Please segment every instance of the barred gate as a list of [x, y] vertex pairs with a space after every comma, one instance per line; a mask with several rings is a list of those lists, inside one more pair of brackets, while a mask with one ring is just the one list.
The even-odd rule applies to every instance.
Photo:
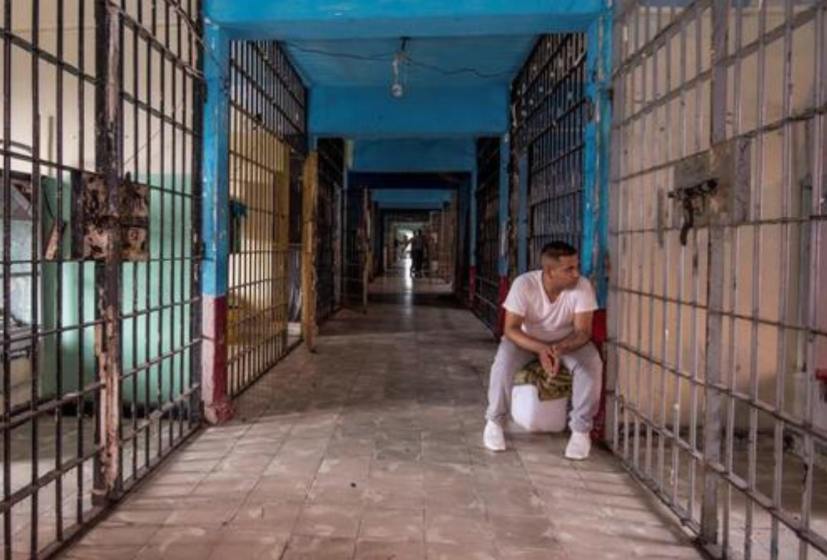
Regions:
[[582, 223], [584, 188], [585, 128], [587, 117], [586, 78], [586, 39], [584, 34], [556, 34], [543, 36], [537, 43], [528, 60], [512, 84], [511, 93], [513, 112], [512, 135], [512, 174], [518, 169], [520, 156], [528, 156], [528, 191], [527, 195], [528, 223], [528, 268], [538, 267], [540, 250], [545, 243], [554, 240], [565, 241], [579, 248], [583, 233]]
[[[231, 45], [230, 78], [230, 248], [228, 304], [228, 362], [229, 394], [234, 397], [275, 364], [288, 351], [287, 330], [291, 280], [298, 282], [298, 267], [292, 274], [288, 259], [291, 218], [291, 199], [296, 197], [292, 185], [300, 182], [301, 163], [306, 154], [306, 91], [297, 73], [278, 44], [271, 41], [233, 41]], [[301, 228], [301, 211], [297, 215], [299, 232]], [[301, 208], [301, 199], [292, 202]]]
[[117, 3], [100, 0], [48, 3], [31, 0], [4, 0], [1, 13], [2, 154], [2, 403], [0, 407], [2, 499], [0, 506], [2, 559], [35, 558], [50, 554], [148, 472], [200, 423], [200, 302], [198, 238], [201, 202], [201, 59], [200, 4], [196, 0]]
[[478, 228], [475, 280], [475, 289], [473, 309], [492, 332], [498, 329], [499, 304], [498, 300], [499, 284], [499, 270], [498, 266], [500, 230], [499, 199], [500, 164], [500, 142], [498, 137], [479, 139], [477, 143], [477, 175], [476, 196]]
[[455, 199], [456, 203], [455, 263], [455, 273], [453, 277], [454, 289], [458, 299], [466, 305], [470, 305], [470, 258], [471, 246], [470, 239], [471, 217], [471, 206], [472, 202], [471, 191], [477, 185], [472, 185], [470, 175], [463, 177], [463, 183], [456, 191]]
[[343, 139], [320, 139], [318, 143], [319, 165], [319, 188], [317, 212], [317, 227], [318, 237], [316, 246], [317, 306], [317, 317], [320, 322], [330, 317], [340, 304], [341, 262], [341, 243], [340, 232], [341, 210], [345, 167], [345, 145]]
[[827, 256], [825, 217], [827, 128], [827, 7], [824, 2], [716, 2], [699, 0], [676, 7], [624, 0], [615, 6], [611, 207], [610, 374], [614, 386], [612, 446], [634, 472], [666, 503], [716, 558], [806, 559], [827, 557], [827, 372], [827, 299], [824, 291]]
[[440, 213], [437, 253], [439, 277], [447, 283], [453, 284], [454, 289], [458, 290], [457, 282], [458, 236], [459, 227], [458, 222], [459, 213], [457, 192], [453, 192], [449, 202], [445, 202]]
[[367, 188], [352, 186], [345, 191], [345, 212], [343, 276], [342, 281], [342, 305], [347, 305], [366, 308], [367, 300], [370, 234], [372, 228], [370, 222], [370, 193]]

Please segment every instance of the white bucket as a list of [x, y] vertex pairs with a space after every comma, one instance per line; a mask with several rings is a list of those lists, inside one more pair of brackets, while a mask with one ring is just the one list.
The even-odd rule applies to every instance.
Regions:
[[544, 401], [539, 400], [537, 388], [533, 384], [514, 385], [512, 392], [511, 414], [515, 423], [528, 432], [551, 432], [558, 433], [564, 431], [566, 427], [568, 398], [563, 398]]

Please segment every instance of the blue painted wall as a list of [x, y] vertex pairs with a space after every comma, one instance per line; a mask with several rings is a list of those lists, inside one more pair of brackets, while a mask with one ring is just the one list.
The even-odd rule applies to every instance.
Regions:
[[415, 137], [444, 137], [463, 138], [504, 133], [508, 126], [508, 92], [506, 86], [491, 86], [475, 88], [409, 88], [401, 99], [392, 97], [389, 83], [387, 88], [314, 88], [310, 93], [309, 116], [310, 133], [319, 136], [410, 138]]
[[396, 189], [376, 189], [371, 191], [371, 195], [372, 201], [378, 203], [381, 208], [408, 209], [438, 210], [442, 208], [444, 203], [450, 202], [453, 191], [449, 190]]
[[381, 172], [386, 173], [409, 172], [469, 172], [475, 169], [475, 143], [473, 138], [455, 139], [423, 139], [363, 139], [354, 141], [354, 162], [352, 170], [358, 172]]

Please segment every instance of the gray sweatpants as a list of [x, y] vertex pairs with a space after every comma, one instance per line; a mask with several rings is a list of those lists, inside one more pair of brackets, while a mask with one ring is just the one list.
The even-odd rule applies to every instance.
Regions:
[[[587, 432], [591, 430], [594, 417], [598, 410], [602, 380], [602, 360], [597, 350], [592, 343], [588, 343], [577, 350], [562, 356], [562, 361], [572, 374], [573, 381], [572, 411], [569, 426], [572, 431]], [[488, 396], [489, 405], [486, 414], [487, 419], [503, 425], [510, 408], [513, 377], [523, 366], [537, 357], [534, 353], [524, 350], [503, 336], [491, 369]]]

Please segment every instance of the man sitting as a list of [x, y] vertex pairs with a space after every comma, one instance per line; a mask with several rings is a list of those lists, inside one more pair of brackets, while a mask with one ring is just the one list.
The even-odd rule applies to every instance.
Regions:
[[562, 242], [552, 242], [544, 246], [541, 253], [542, 269], [522, 274], [514, 282], [503, 305], [506, 310], [504, 332], [491, 370], [488, 397], [487, 422], [484, 433], [484, 444], [489, 450], [502, 451], [506, 448], [503, 426], [509, 411], [513, 377], [523, 366], [537, 356], [549, 376], [557, 375], [561, 361], [573, 375], [573, 408], [569, 425], [572, 434], [565, 451], [566, 458], [580, 460], [588, 458], [591, 446], [590, 433], [599, 402], [601, 387], [602, 359], [591, 341], [593, 312], [598, 308], [594, 291], [589, 281], [579, 275], [579, 261], [576, 248]]

